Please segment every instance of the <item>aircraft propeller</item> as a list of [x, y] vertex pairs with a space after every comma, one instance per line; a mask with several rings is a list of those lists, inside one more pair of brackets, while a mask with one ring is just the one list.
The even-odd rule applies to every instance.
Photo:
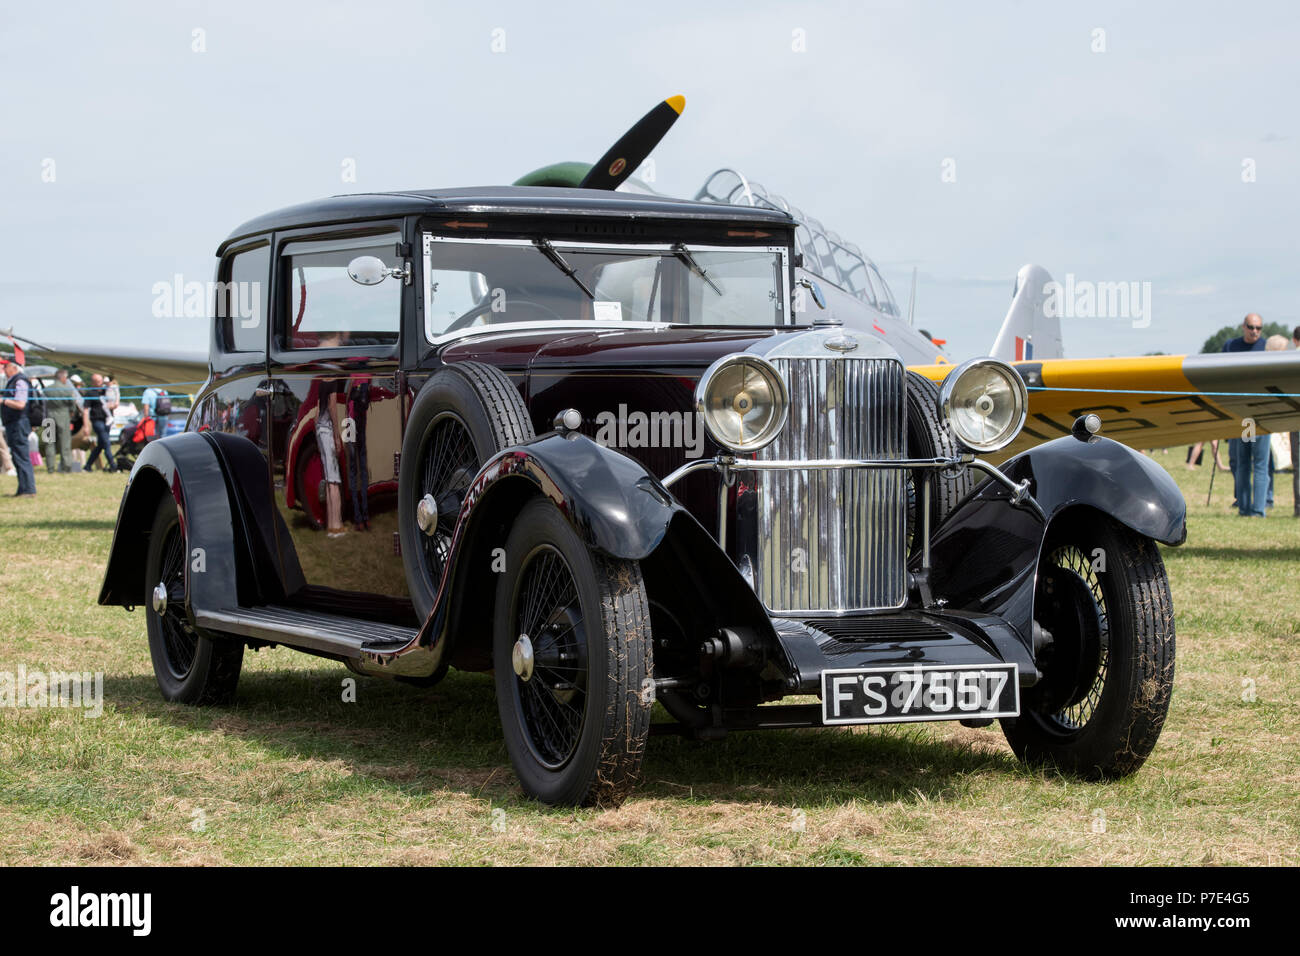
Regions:
[[528, 174], [516, 181], [515, 185], [564, 186], [593, 189], [614, 190], [637, 169], [663, 138], [680, 115], [685, 105], [685, 96], [677, 95], [660, 102], [620, 137], [593, 166], [572, 162], [553, 164]]

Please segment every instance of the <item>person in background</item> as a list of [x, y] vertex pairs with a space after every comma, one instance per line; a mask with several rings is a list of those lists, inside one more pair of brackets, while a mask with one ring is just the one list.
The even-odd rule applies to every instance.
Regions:
[[[1261, 351], [1265, 348], [1262, 338], [1263, 321], [1261, 316], [1255, 313], [1245, 315], [1242, 325], [1243, 335], [1226, 341], [1221, 350], [1226, 353], [1249, 351]], [[1242, 499], [1242, 491], [1241, 480], [1238, 476], [1238, 456], [1242, 443], [1242, 439], [1228, 439], [1229, 467], [1234, 476], [1234, 503], [1240, 510]]]
[[[1290, 433], [1291, 461], [1293, 476], [1293, 499], [1294, 517], [1300, 518], [1300, 432], [1294, 431]], [[1292, 347], [1300, 350], [1300, 324], [1293, 329], [1292, 340]]]
[[[8, 443], [4, 436], [4, 429], [0, 426], [0, 469], [8, 476], [16, 476], [17, 474], [9, 448]], [[9, 339], [14, 350], [12, 354], [15, 361], [21, 366], [23, 359], [23, 354], [11, 332]], [[7, 377], [4, 372], [5, 362], [8, 356], [0, 356], [0, 393], [5, 389], [7, 382]]]
[[[1286, 440], [1282, 435], [1270, 436], [1270, 453], [1268, 461], [1268, 475], [1267, 508], [1271, 509], [1274, 504], [1274, 479], [1277, 462], [1282, 458], [1283, 454], [1289, 455], [1289, 448], [1282, 447]], [[1269, 336], [1265, 342], [1265, 351], [1285, 351], [1288, 347], [1287, 336], [1280, 334]]]
[[[90, 440], [92, 433], [89, 423], [88, 414], [83, 398], [82, 409], [81, 428], [76, 433], [77, 438], [72, 451], [74, 462], [78, 469], [84, 470], [86, 458], [86, 449], [80, 446], [82, 442]], [[84, 394], [84, 381], [79, 374], [74, 373], [68, 379], [77, 390], [79, 394]]]
[[[1255, 426], [1252, 436], [1237, 440], [1236, 462], [1234, 468], [1234, 483], [1236, 488], [1238, 515], [1248, 517], [1255, 516], [1264, 517], [1271, 502], [1270, 464], [1271, 460], [1271, 439]], [[1225, 351], [1244, 351], [1259, 352], [1264, 350], [1265, 344], [1262, 338], [1262, 319], [1256, 314], [1249, 314], [1243, 322], [1244, 335], [1225, 344]], [[1237, 342], [1243, 343], [1242, 347], [1235, 349], [1228, 347]]]
[[[0, 427], [0, 469], [6, 476], [16, 476], [17, 472], [14, 467], [7, 441], [4, 436], [4, 429]], [[5, 365], [5, 361], [0, 361], [0, 394], [4, 394], [7, 379], [3, 370]]]
[[[1190, 471], [1201, 465], [1205, 442], [1201, 441], [1189, 447], [1186, 466]], [[1216, 465], [1220, 470], [1228, 471], [1228, 466], [1223, 463], [1219, 453], [1219, 440], [1215, 439], [1210, 442], [1212, 454]]]
[[1251, 312], [1243, 320], [1242, 326], [1243, 334], [1226, 342], [1221, 349], [1226, 353], [1249, 351], [1264, 351], [1265, 343], [1262, 338], [1263, 321], [1260, 315]]
[[110, 472], [117, 471], [110, 440], [109, 423], [109, 413], [104, 403], [105, 392], [103, 376], [95, 372], [91, 377], [91, 384], [84, 397], [89, 423], [96, 437], [97, 444], [88, 457], [85, 468], [86, 472], [93, 470], [99, 454], [103, 452], [105, 459], [105, 468]]
[[106, 409], [109, 413], [109, 419], [112, 420], [113, 414], [120, 405], [120, 390], [115, 375], [110, 373], [105, 378], [105, 391], [104, 404]]
[[58, 452], [58, 471], [64, 473], [72, 472], [71, 425], [74, 418], [84, 419], [83, 400], [79, 392], [69, 381], [69, 369], [61, 368], [55, 373], [55, 382], [44, 389], [46, 411], [52, 430], [43, 423], [39, 427], [43, 433], [44, 452], [48, 472], [52, 474], [56, 471], [55, 456], [56, 445]]
[[0, 417], [16, 471], [18, 485], [15, 497], [34, 496], [36, 491], [33, 467], [27, 440], [31, 430], [27, 407], [28, 397], [31, 393], [30, 383], [19, 365], [12, 358], [4, 359], [3, 370], [7, 381], [0, 406]]
[[160, 390], [150, 385], [143, 392], [141, 398], [141, 404], [147, 411], [148, 416], [153, 417], [155, 414], [155, 409]]

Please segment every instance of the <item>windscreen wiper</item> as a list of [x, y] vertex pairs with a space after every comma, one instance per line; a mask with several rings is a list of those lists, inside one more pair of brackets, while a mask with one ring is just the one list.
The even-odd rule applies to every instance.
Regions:
[[716, 294], [723, 295], [722, 290], [699, 264], [688, 248], [684, 243], [678, 243], [673, 246], [674, 255], [681, 261], [694, 273], [712, 288]]
[[532, 240], [537, 248], [584, 292], [592, 300], [596, 299], [594, 294], [581, 279], [577, 276], [575, 271], [546, 238], [540, 238]]

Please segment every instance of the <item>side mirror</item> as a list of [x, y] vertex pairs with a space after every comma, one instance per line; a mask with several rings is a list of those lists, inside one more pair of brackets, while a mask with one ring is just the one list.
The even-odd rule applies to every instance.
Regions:
[[378, 256], [359, 256], [347, 264], [347, 277], [361, 285], [377, 285], [388, 277], [399, 278], [410, 281], [409, 267], [404, 271], [400, 269], [389, 269]]
[[366, 286], [375, 286], [397, 270], [390, 270], [380, 258], [373, 256], [360, 256], [350, 261], [347, 268], [349, 277], [356, 283]]

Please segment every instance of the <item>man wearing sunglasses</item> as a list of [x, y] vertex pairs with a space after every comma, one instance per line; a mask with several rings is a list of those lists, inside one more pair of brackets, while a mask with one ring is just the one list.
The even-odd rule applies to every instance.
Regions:
[[1222, 352], [1262, 351], [1265, 349], [1265, 341], [1262, 335], [1264, 322], [1259, 314], [1251, 313], [1245, 317], [1242, 324], [1243, 334], [1226, 342], [1222, 348]]
[[[1238, 513], [1242, 516], [1264, 516], [1269, 487], [1269, 473], [1270, 445], [1266, 439], [1247, 441], [1240, 439], [1229, 439], [1229, 464], [1234, 476], [1234, 487]], [[1252, 352], [1265, 350], [1265, 341], [1262, 334], [1264, 324], [1261, 315], [1251, 313], [1245, 317], [1242, 324], [1243, 334], [1226, 342], [1222, 352]]]

